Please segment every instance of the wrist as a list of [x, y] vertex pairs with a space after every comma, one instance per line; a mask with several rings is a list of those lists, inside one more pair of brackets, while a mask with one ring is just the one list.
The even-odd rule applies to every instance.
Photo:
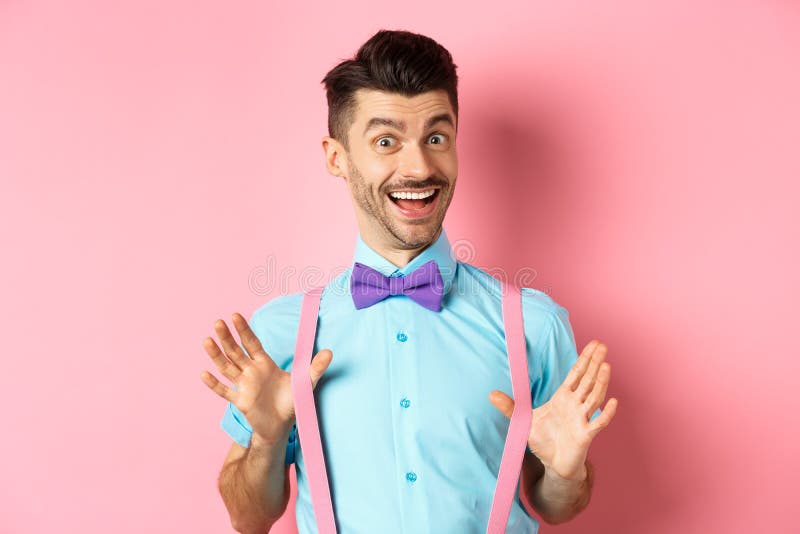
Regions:
[[590, 499], [593, 477], [590, 464], [586, 463], [575, 473], [574, 477], [566, 478], [560, 475], [553, 469], [546, 466], [545, 471], [534, 489], [534, 505], [536, 509], [548, 523], [556, 524], [566, 521], [573, 517], [587, 506]]
[[548, 480], [558, 485], [565, 486], [578, 486], [584, 484], [588, 478], [588, 469], [585, 461], [575, 473], [565, 474], [564, 475], [560, 474], [553, 468], [549, 466], [545, 466], [545, 472], [544, 476], [548, 478]]
[[264, 436], [256, 432], [252, 432], [250, 440], [250, 447], [262, 449], [265, 448], [273, 448], [279, 445], [286, 446], [293, 424], [289, 422], [288, 426], [283, 425], [276, 436]]

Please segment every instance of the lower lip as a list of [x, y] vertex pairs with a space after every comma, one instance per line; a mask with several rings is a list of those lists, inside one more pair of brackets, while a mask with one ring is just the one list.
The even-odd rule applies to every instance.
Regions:
[[390, 204], [402, 214], [405, 218], [412, 219], [420, 219], [429, 216], [435, 209], [438, 204], [439, 198], [441, 195], [441, 189], [437, 189], [433, 199], [430, 203], [419, 209], [411, 210], [402, 208], [390, 198], [388, 200]]

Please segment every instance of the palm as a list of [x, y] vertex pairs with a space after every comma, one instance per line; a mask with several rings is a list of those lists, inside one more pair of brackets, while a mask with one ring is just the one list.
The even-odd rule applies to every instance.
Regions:
[[[224, 321], [217, 321], [215, 327], [224, 348], [224, 354], [212, 338], [205, 338], [204, 347], [222, 374], [236, 386], [235, 390], [224, 385], [210, 373], [204, 371], [201, 376], [205, 384], [221, 397], [231, 402], [246, 418], [254, 433], [266, 439], [275, 439], [285, 433], [294, 421], [295, 417], [290, 373], [283, 371], [264, 350], [259, 340], [240, 314], [234, 314], [234, 324], [248, 353], [235, 341]], [[331, 351], [323, 348], [313, 360], [309, 371], [313, 388], [331, 361]]]
[[544, 465], [550, 465], [555, 472], [564, 478], [570, 478], [570, 475], [580, 471], [585, 459], [592, 437], [589, 432], [589, 423], [581, 411], [576, 409], [577, 403], [573, 402], [567, 393], [559, 389], [548, 402], [533, 410], [528, 446]]
[[271, 358], [264, 353], [260, 358], [254, 355], [251, 363], [244, 368], [236, 381], [237, 390], [232, 393], [232, 402], [246, 417], [254, 432], [264, 436], [276, 435], [286, 422], [293, 422], [295, 418], [292, 394], [290, 373], [284, 371], [277, 366]]
[[[617, 402], [615, 398], [609, 399], [600, 415], [590, 422], [590, 417], [604, 401], [610, 378], [610, 364], [604, 361], [607, 346], [595, 340], [587, 345], [563, 382], [547, 402], [531, 411], [531, 428], [527, 445], [545, 466], [560, 477], [568, 479], [580, 477], [587, 456], [590, 443], [599, 432], [610, 423], [616, 410]], [[502, 392], [496, 391], [496, 395], [491, 399], [494, 405], [509, 418], [513, 411], [514, 401]]]

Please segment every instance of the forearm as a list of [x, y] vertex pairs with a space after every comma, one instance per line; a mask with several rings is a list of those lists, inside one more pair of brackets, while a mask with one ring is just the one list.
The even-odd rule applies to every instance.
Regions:
[[274, 443], [265, 442], [255, 434], [252, 435], [250, 445], [244, 457], [230, 465], [220, 473], [219, 489], [235, 530], [242, 533], [265, 533], [284, 512], [289, 499], [290, 491], [285, 464], [285, 453], [289, 435], [288, 429], [283, 437]]
[[525, 496], [530, 506], [549, 524], [557, 524], [570, 520], [583, 510], [588, 505], [594, 480], [594, 468], [587, 459], [586, 464], [586, 477], [582, 480], [571, 481], [562, 479], [545, 468], [544, 474], [535, 481], [530, 481], [524, 486]]

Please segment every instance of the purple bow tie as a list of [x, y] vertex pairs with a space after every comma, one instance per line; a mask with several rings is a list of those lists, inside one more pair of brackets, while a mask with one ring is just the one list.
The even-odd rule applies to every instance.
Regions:
[[392, 295], [406, 295], [424, 307], [434, 311], [440, 311], [443, 292], [443, 281], [436, 260], [430, 260], [407, 275], [399, 277], [388, 277], [378, 271], [358, 262], [354, 263], [350, 283], [351, 293], [356, 308], [361, 309], [372, 305]]

